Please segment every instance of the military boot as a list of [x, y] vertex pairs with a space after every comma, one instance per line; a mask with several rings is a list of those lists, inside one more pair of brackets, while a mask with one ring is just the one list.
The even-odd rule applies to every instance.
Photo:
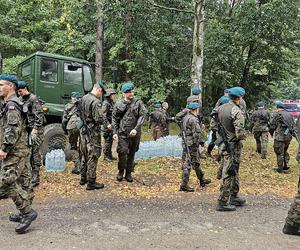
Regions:
[[300, 236], [300, 226], [294, 226], [287, 224], [285, 224], [282, 231], [283, 231], [284, 234], [293, 235], [295, 235]]
[[31, 183], [32, 181], [32, 186], [35, 187], [39, 185], [40, 178], [39, 177], [39, 170], [35, 169], [32, 171], [32, 179]]
[[119, 170], [118, 174], [117, 175], [117, 181], [119, 181], [119, 182], [123, 180], [124, 172], [124, 170]]
[[237, 206], [241, 206], [245, 205], [246, 201], [246, 199], [236, 196], [236, 197], [231, 196], [230, 199], [229, 204], [232, 205]]
[[20, 213], [18, 214], [11, 214], [9, 217], [9, 221], [14, 222], [20, 222], [22, 218], [22, 214]]
[[104, 184], [103, 183], [99, 183], [94, 180], [91, 180], [90, 182], [89, 180], [86, 188], [86, 190], [95, 190], [102, 189], [104, 188]]
[[194, 192], [194, 188], [191, 187], [187, 185], [185, 186], [180, 186], [180, 187], [179, 191], [188, 192]]
[[20, 221], [15, 228], [15, 231], [20, 234], [24, 233], [25, 231], [30, 225], [37, 217], [38, 215], [36, 211], [32, 209], [31, 212], [27, 213], [28, 214], [23, 214], [21, 219]]
[[73, 174], [79, 175], [80, 173], [80, 165], [75, 165], [71, 172]]
[[131, 174], [131, 172], [126, 172], [125, 177], [126, 181], [129, 182], [133, 182], [133, 178]]
[[237, 208], [233, 205], [227, 204], [228, 203], [218, 202], [218, 204], [216, 210], [219, 211], [225, 212], [230, 211], [235, 211], [236, 209]]
[[201, 187], [205, 187], [207, 185], [211, 183], [211, 179], [205, 179], [203, 178], [199, 180], [200, 184]]
[[80, 181], [80, 185], [85, 185], [87, 182], [87, 177], [82, 175], [81, 176]]

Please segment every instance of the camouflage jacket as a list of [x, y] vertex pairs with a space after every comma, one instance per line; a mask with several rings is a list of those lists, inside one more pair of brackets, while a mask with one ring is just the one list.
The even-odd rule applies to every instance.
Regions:
[[232, 101], [230, 101], [230, 102], [223, 105], [216, 109], [216, 111], [218, 114], [218, 119], [220, 123], [224, 128], [227, 138], [229, 142], [233, 142], [245, 139], [246, 138], [246, 134], [244, 126], [245, 126], [245, 119], [242, 111], [238, 105], [237, 105]]
[[251, 128], [253, 132], [265, 132], [269, 131], [270, 115], [270, 113], [266, 110], [263, 108], [259, 108], [252, 114], [251, 119], [251, 124], [250, 128]]
[[[97, 98], [94, 94], [90, 93], [88, 93], [82, 97], [80, 104], [81, 108], [80, 112], [81, 112], [85, 119], [86, 125], [90, 130], [91, 131], [96, 134], [101, 132], [101, 126], [104, 122], [104, 119], [102, 111], [102, 104], [99, 98]], [[82, 133], [84, 129], [84, 127], [83, 126], [82, 129]]]
[[28, 134], [26, 130], [26, 118], [23, 112], [23, 104], [17, 96], [14, 94], [10, 96], [5, 102], [2, 108], [1, 113], [1, 133], [2, 137], [1, 144], [1, 150], [9, 154], [17, 154], [21, 155], [29, 151], [28, 142]]
[[106, 99], [103, 101], [102, 108], [103, 117], [105, 117], [104, 121], [105, 120], [106, 121], [104, 125], [104, 129], [106, 129], [108, 125], [111, 125], [112, 123], [112, 116], [114, 104], [115, 103], [111, 100]]
[[80, 116], [79, 111], [77, 106], [78, 102], [74, 103], [70, 102], [72, 103], [67, 103], [65, 106], [63, 115], [62, 120], [62, 126], [64, 130], [64, 131], [69, 130], [76, 129], [78, 124], [80, 120]]
[[153, 128], [158, 126], [162, 128], [167, 128], [168, 122], [166, 114], [161, 110], [163, 109], [155, 109], [154, 111], [150, 113], [149, 118], [149, 125], [152, 129]]
[[147, 111], [142, 101], [134, 99], [130, 102], [126, 101], [123, 99], [118, 101], [117, 101], [114, 107], [112, 117], [112, 121], [113, 133], [116, 134], [123, 134], [128, 135], [132, 129], [136, 129], [139, 132], [141, 132], [141, 127], [145, 119], [145, 118]]
[[294, 119], [290, 113], [284, 110], [281, 110], [274, 114], [274, 115], [271, 120], [270, 125], [270, 133], [273, 135], [275, 140], [280, 141], [289, 141], [292, 139], [292, 135], [296, 132], [295, 127]]
[[[296, 156], [296, 160], [298, 161], [299, 165], [300, 168], [300, 113], [297, 119], [296, 126], [296, 131], [298, 139], [298, 152]], [[298, 187], [300, 187], [300, 175], [299, 178], [299, 182]]]
[[193, 114], [192, 114], [189, 112], [183, 119], [182, 126], [182, 130], [185, 131], [186, 137], [187, 146], [193, 146], [197, 147], [201, 144], [200, 143], [204, 142], [202, 137], [201, 126], [200, 126], [198, 118]]
[[27, 123], [28, 128], [33, 129], [31, 128], [39, 129], [43, 128], [43, 126], [45, 122], [45, 116], [43, 111], [42, 110], [42, 101], [35, 95], [31, 93], [30, 92], [28, 96], [20, 97], [21, 102], [23, 102], [23, 109], [26, 114], [27, 118], [26, 124]]

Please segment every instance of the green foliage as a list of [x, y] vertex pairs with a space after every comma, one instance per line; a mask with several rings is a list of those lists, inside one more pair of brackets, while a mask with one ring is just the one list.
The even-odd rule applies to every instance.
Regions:
[[[227, 1], [207, 0], [204, 54], [203, 89], [204, 113], [208, 114], [216, 101], [223, 93], [224, 88], [236, 85], [244, 86], [247, 91], [246, 100], [250, 108], [257, 99], [299, 99], [299, 66], [300, 60], [299, 47], [300, 43], [299, 0], [236, 1], [236, 5], [231, 9]], [[98, 0], [104, 2], [104, 80], [113, 82], [113, 74], [109, 67], [118, 67], [118, 82], [133, 81], [137, 86], [137, 95], [150, 105], [154, 100], [168, 101], [173, 114], [184, 106], [191, 87], [190, 74], [194, 17], [191, 13], [173, 11], [153, 6], [147, 1], [130, 0], [132, 1], [118, 0], [114, 1]], [[96, 17], [96, 1], [82, 0], [37, 0], [33, 1], [17, 0], [0, 0], [0, 47], [5, 59], [5, 71], [14, 71], [19, 59], [38, 50], [83, 58], [90, 61], [95, 61]], [[187, 10], [193, 10], [193, 0], [156, 0], [155, 2], [162, 5]]]
[[17, 66], [21, 61], [25, 59], [25, 57], [23, 56], [14, 56], [16, 57], [12, 57], [10, 58], [4, 59], [3, 64], [4, 68], [3, 73], [15, 73], [16, 75], [17, 71]]

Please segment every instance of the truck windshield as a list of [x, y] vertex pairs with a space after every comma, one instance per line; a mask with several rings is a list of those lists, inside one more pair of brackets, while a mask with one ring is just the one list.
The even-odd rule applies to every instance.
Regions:
[[92, 73], [92, 71], [90, 67], [86, 65], [83, 66], [84, 78], [84, 90], [87, 92], [91, 90], [93, 86]]

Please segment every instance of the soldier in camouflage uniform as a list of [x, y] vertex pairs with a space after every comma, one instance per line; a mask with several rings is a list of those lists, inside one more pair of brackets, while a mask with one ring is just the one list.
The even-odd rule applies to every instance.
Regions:
[[279, 173], [287, 173], [289, 169], [289, 157], [288, 150], [292, 137], [295, 133], [295, 127], [294, 120], [290, 113], [284, 110], [284, 104], [279, 101], [276, 105], [278, 109], [271, 120], [270, 125], [270, 132], [274, 139], [274, 151], [277, 157], [277, 167], [275, 170]]
[[163, 131], [163, 136], [168, 136], [169, 134], [169, 126], [170, 122], [174, 120], [175, 119], [171, 117], [168, 111], [169, 107], [169, 104], [167, 102], [163, 102], [162, 105], [162, 110], [164, 113], [167, 119], [167, 122], [166, 127]]
[[100, 82], [95, 84], [91, 92], [83, 96], [81, 102], [79, 106], [80, 117], [83, 124], [80, 130], [80, 137], [81, 165], [81, 174], [80, 185], [84, 185], [87, 183], [86, 190], [91, 190], [100, 189], [104, 188], [104, 184], [96, 182], [96, 172], [98, 160], [101, 154], [101, 125], [103, 124], [104, 120], [102, 112], [102, 104], [99, 98], [100, 98], [106, 93], [106, 89], [102, 82]]
[[31, 183], [31, 175], [28, 163], [27, 162], [30, 151], [28, 145], [28, 136], [25, 123], [26, 118], [23, 112], [23, 104], [16, 95], [17, 81], [16, 76], [4, 74], [0, 76], [0, 94], [4, 99], [5, 103], [1, 111], [1, 135], [2, 135], [0, 155], [1, 164], [0, 175], [0, 188], [7, 192], [9, 196], [13, 201], [20, 212], [19, 214], [10, 216], [10, 221], [18, 222], [18, 223], [14, 230], [18, 233], [23, 233], [37, 217], [37, 212], [32, 209], [31, 206], [33, 195]]
[[270, 114], [264, 107], [265, 103], [262, 101], [258, 102], [257, 103], [258, 109], [252, 114], [251, 119], [251, 125], [250, 129], [252, 132], [256, 141], [256, 151], [260, 154], [262, 159], [266, 159], [267, 153], [268, 138], [269, 132]]
[[198, 102], [192, 102], [188, 104], [189, 113], [183, 118], [182, 126], [182, 130], [183, 146], [185, 152], [187, 153], [182, 166], [183, 173], [182, 174], [182, 180], [180, 188], [180, 191], [191, 192], [195, 190], [188, 185], [190, 174], [191, 169], [194, 169], [201, 186], [203, 187], [212, 181], [209, 179], [204, 179], [204, 174], [200, 167], [200, 157], [199, 148], [200, 144], [204, 142], [201, 137], [201, 129], [197, 115], [198, 116], [200, 105]]
[[68, 137], [68, 139], [70, 146], [70, 153], [72, 156], [72, 160], [74, 164], [74, 168], [72, 169], [72, 173], [75, 174], [80, 174], [81, 165], [80, 152], [79, 150], [80, 146], [78, 145], [80, 140], [80, 128], [79, 130], [78, 126], [80, 123], [80, 116], [78, 108], [81, 96], [79, 92], [72, 92], [71, 95], [71, 102], [66, 104], [65, 106], [63, 115], [62, 120], [62, 127], [65, 133]]
[[20, 100], [24, 103], [24, 108], [26, 109], [27, 119], [27, 131], [31, 140], [30, 147], [31, 145], [31, 152], [29, 160], [31, 166], [32, 172], [32, 181], [33, 187], [38, 186], [40, 181], [39, 174], [42, 163], [42, 159], [40, 151], [40, 147], [44, 137], [44, 128], [45, 118], [44, 113], [42, 110], [42, 101], [35, 95], [30, 92], [27, 83], [24, 81], [18, 81], [18, 95], [20, 96]]
[[103, 116], [107, 118], [105, 119], [107, 123], [103, 125], [103, 136], [105, 141], [103, 150], [104, 156], [104, 160], [111, 162], [112, 161], [117, 159], [113, 157], [112, 152], [113, 139], [112, 124], [112, 116], [113, 108], [115, 103], [116, 91], [113, 89], [108, 89], [106, 94], [105, 95], [105, 99], [102, 106], [103, 110]]
[[167, 126], [167, 118], [161, 107], [161, 103], [159, 102], [155, 102], [154, 105], [155, 110], [149, 114], [149, 129], [151, 129], [153, 138], [155, 141], [164, 135], [164, 131], [166, 130]]
[[[300, 236], [300, 174], [299, 172], [298, 188], [298, 192], [295, 197], [293, 204], [291, 206], [287, 216], [283, 230], [283, 233], [291, 235], [296, 235]], [[299, 114], [297, 121], [296, 127], [297, 129], [296, 133], [297, 133], [298, 147], [298, 152], [296, 158], [297, 162], [298, 160], [298, 166], [300, 171], [300, 116]]]
[[125, 83], [122, 87], [123, 99], [116, 102], [115, 106], [114, 106], [112, 123], [113, 125], [113, 136], [114, 140], [118, 140], [117, 150], [118, 156], [118, 170], [117, 180], [122, 181], [124, 176], [124, 172], [126, 169], [125, 178], [128, 182], [132, 182], [133, 180], [131, 173], [133, 170], [134, 157], [139, 145], [141, 134], [141, 127], [144, 121], [147, 110], [144, 106], [143, 102], [134, 98], [134, 83]]
[[[232, 211], [236, 210], [235, 206], [241, 206], [245, 204], [245, 199], [238, 197], [239, 189], [239, 169], [241, 152], [243, 147], [242, 142], [246, 137], [244, 126], [245, 119], [242, 111], [239, 106], [241, 98], [245, 95], [245, 90], [240, 87], [235, 87], [230, 89], [229, 90], [230, 102], [219, 107], [216, 111], [218, 115], [219, 126], [222, 126], [224, 133], [223, 143], [219, 147], [221, 156], [222, 174], [222, 182], [220, 190], [221, 190], [218, 202], [217, 211]], [[226, 145], [228, 142], [228, 148]]]

